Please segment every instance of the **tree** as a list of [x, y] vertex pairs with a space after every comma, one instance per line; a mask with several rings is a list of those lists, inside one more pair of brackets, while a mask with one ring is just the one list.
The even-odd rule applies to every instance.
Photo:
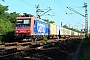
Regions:
[[49, 19], [44, 19], [44, 21], [49, 22]]
[[10, 13], [6, 12], [8, 11], [8, 6], [4, 6], [0, 4], [0, 34], [3, 34], [9, 31], [12, 31], [14, 28], [14, 26], [12, 22], [14, 22], [17, 16], [21, 15], [20, 14], [15, 12]]
[[0, 16], [3, 16], [1, 15], [5, 16], [5, 12], [8, 11], [8, 6], [4, 6], [0, 4]]
[[12, 22], [10, 23], [14, 23], [16, 19], [16, 17], [20, 16], [20, 13], [13, 12], [9, 14], [10, 15], [6, 17]]
[[49, 21], [49, 23], [53, 23], [52, 24], [56, 22], [52, 21]]
[[[11, 39], [11, 38], [13, 38], [14, 32], [13, 31], [14, 31], [14, 24], [12, 22], [14, 22], [17, 16], [21, 15], [19, 13], [13, 12], [12, 13], [9, 13], [7, 12], [8, 11], [8, 6], [4, 6], [0, 4], [0, 33], [2, 36], [0, 36], [0, 40], [5, 41], [8, 40], [9, 41], [9, 40], [13, 40], [13, 39]], [[10, 38], [10, 39], [9, 38]]]
[[1, 0], [4, 2], [5, 2], [5, 0]]
[[56, 22], [52, 21], [48, 20], [50, 19], [45, 19], [43, 20], [49, 23], [53, 23], [52, 24]]
[[80, 32], [80, 31], [72, 27], [73, 28], [70, 28], [66, 25], [62, 26], [67, 29], [72, 30], [76, 32]]
[[63, 26], [63, 27], [68, 29], [70, 28], [66, 25]]

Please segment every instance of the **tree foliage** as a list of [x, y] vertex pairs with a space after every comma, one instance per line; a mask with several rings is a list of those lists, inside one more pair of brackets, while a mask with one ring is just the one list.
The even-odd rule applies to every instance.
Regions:
[[[12, 21], [13, 23], [18, 15], [19, 17], [19, 13], [14, 12], [10, 13], [6, 12], [8, 11], [8, 6], [4, 6], [0, 4], [0, 31], [1, 29], [0, 34], [2, 34], [6, 32], [11, 31], [13, 28], [13, 24]], [[3, 31], [4, 31], [4, 32], [3, 33]]]
[[5, 2], [5, 0], [1, 0], [4, 2]]
[[[0, 4], [0, 34], [3, 35], [7, 35], [7, 33], [10, 34], [7, 32], [12, 32], [14, 28], [14, 23], [11, 23], [15, 21], [16, 17], [20, 15], [21, 14], [14, 12], [10, 13], [6, 12], [9, 10], [8, 7], [9, 6], [4, 6]], [[9, 36], [8, 38], [10, 38]], [[11, 36], [12, 36], [12, 35], [11, 34]], [[1, 38], [0, 37], [0, 39], [1, 39]], [[6, 37], [6, 39], [7, 39], [7, 38]]]
[[9, 20], [12, 22], [15, 22], [16, 17], [20, 15], [19, 13], [13, 12], [14, 13], [10, 13], [9, 16], [6, 17], [10, 19]]
[[74, 28], [71, 28], [66, 25], [62, 26], [67, 29], [72, 30], [77, 32], [81, 32], [80, 31]]
[[49, 23], [56, 23], [53, 21], [49, 21]]
[[68, 29], [69, 27], [66, 25], [63, 26], [63, 27]]
[[52, 24], [56, 22], [52, 21], [48, 20], [50, 19], [45, 19], [43, 20], [49, 23], [53, 23]]
[[44, 19], [44, 21], [49, 22], [49, 20], [48, 19]]

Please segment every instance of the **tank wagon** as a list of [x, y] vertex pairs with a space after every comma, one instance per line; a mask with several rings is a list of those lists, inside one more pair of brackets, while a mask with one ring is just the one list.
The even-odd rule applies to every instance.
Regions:
[[75, 32], [71, 30], [64, 28], [55, 24], [49, 23], [44, 21], [40, 19], [35, 18], [37, 17], [32, 16], [29, 14], [24, 14], [23, 16], [19, 17], [16, 18], [14, 32], [14, 36], [17, 38], [33, 38], [35, 40], [44, 38], [42, 37], [45, 36], [48, 38], [59, 38], [63, 37], [63, 38], [67, 37], [80, 36], [81, 34], [82, 33]]

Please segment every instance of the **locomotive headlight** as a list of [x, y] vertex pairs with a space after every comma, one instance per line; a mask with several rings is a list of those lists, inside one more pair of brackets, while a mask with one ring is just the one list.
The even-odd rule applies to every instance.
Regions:
[[19, 32], [17, 29], [16, 32]]
[[27, 32], [30, 32], [30, 30], [27, 30]]

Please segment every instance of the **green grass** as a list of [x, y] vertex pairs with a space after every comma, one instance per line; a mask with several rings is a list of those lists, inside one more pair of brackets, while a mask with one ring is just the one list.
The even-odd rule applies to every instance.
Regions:
[[68, 54], [68, 58], [65, 60], [71, 60], [73, 57], [76, 51], [76, 49], [77, 49], [82, 39], [80, 39], [76, 45], [77, 46], [74, 46], [75, 51], [74, 49], [73, 52], [72, 52]]
[[46, 41], [47, 43], [48, 40], [46, 36], [43, 37], [44, 41]]
[[78, 60], [90, 60], [90, 39], [83, 39], [81, 48], [78, 58]]

